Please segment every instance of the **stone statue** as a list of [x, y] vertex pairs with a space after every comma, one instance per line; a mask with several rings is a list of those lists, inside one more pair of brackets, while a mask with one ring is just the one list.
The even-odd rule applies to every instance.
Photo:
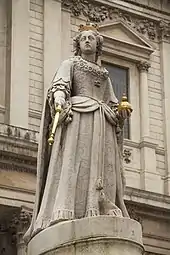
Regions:
[[[27, 241], [41, 231], [59, 222], [101, 215], [110, 215], [116, 217], [129, 217], [123, 199], [124, 180], [123, 176], [122, 159], [122, 131], [124, 119], [130, 116], [130, 109], [122, 109], [118, 112], [118, 101], [114, 93], [112, 85], [107, 70], [97, 63], [98, 58], [101, 54], [103, 39], [94, 25], [80, 26], [80, 32], [74, 40], [75, 56], [63, 62], [54, 77], [51, 86], [48, 91], [42, 116], [38, 154], [37, 171], [37, 183], [35, 207], [31, 226], [24, 237]], [[52, 146], [48, 145], [48, 141], [58, 105], [62, 108], [54, 138], [54, 142]]]

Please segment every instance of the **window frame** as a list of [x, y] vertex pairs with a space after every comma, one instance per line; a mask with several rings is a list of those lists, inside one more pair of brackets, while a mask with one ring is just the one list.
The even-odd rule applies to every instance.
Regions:
[[[115, 67], [119, 68], [123, 70], [126, 70], [126, 83], [125, 88], [126, 92], [124, 90], [123, 92], [121, 96], [123, 96], [123, 93], [126, 93], [127, 99], [128, 97], [128, 102], [129, 100], [129, 81], [130, 83], [129, 74], [129, 68], [125, 68], [119, 65], [113, 64], [109, 62], [103, 61], [102, 60], [102, 65], [107, 68], [105, 65], [106, 63], [106, 65], [110, 65], [111, 67]], [[125, 137], [125, 132], [124, 135], [125, 139], [131, 140], [130, 139], [130, 123], [129, 118], [128, 118], [125, 123], [126, 126], [127, 124], [127, 129], [126, 131], [127, 137]], [[116, 97], [117, 97], [116, 92], [115, 90], [114, 92]], [[112, 85], [114, 90], [114, 83]], [[118, 99], [119, 101], [119, 98]], [[121, 101], [121, 98], [120, 99]]]
[[124, 140], [131, 140], [135, 142], [139, 142], [140, 140], [140, 121], [139, 94], [139, 75], [138, 70], [136, 64], [128, 60], [123, 59], [119, 57], [114, 56], [110, 54], [103, 54], [100, 61], [105, 62], [109, 64], [118, 66], [122, 68], [128, 69], [128, 99], [129, 101], [132, 105], [133, 111], [130, 119], [129, 120], [129, 138]]

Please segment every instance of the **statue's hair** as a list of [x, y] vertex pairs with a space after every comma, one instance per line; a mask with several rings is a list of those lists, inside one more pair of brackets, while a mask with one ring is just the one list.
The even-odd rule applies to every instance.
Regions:
[[[97, 43], [96, 52], [96, 62], [98, 58], [98, 55], [99, 57], [102, 53], [103, 38], [98, 31], [96, 31], [90, 30], [96, 38]], [[73, 47], [74, 55], [77, 56], [81, 56], [80, 43], [80, 39], [84, 31], [80, 32], [73, 40]]]

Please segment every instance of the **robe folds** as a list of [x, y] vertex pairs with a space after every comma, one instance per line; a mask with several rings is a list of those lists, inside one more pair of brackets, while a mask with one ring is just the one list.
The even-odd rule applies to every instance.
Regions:
[[[119, 120], [113, 107], [116, 107], [118, 102], [114, 94], [113, 88], [106, 69], [85, 60], [80, 57], [74, 57], [63, 62], [56, 74], [48, 91], [42, 115], [40, 131], [37, 164], [37, 180], [35, 206], [31, 225], [25, 236], [26, 241], [39, 232], [44, 229], [63, 220], [69, 220], [96, 216], [101, 214], [99, 202], [101, 189], [103, 191], [107, 200], [116, 205], [121, 210], [123, 217], [129, 217], [123, 199], [123, 179], [121, 143], [118, 139]], [[50, 147], [48, 144], [48, 140], [55, 113], [54, 100], [54, 93], [59, 90], [65, 92], [66, 103], [60, 116], [54, 139], [54, 144]]]

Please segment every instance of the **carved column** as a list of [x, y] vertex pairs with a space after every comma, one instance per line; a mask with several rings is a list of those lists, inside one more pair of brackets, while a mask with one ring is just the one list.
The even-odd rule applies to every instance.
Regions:
[[30, 1], [28, 0], [22, 1], [24, 0], [11, 0], [12, 6], [12, 13], [11, 44], [11, 80], [10, 103], [10, 124], [16, 126], [27, 128], [28, 126], [28, 119], [29, 97], [29, 21], [30, 17], [29, 8]]
[[17, 255], [25, 255], [27, 254], [25, 242], [24, 243], [23, 237], [31, 222], [32, 213], [29, 211], [23, 208], [21, 208], [21, 210], [19, 214], [14, 214], [12, 219], [10, 228], [13, 236], [13, 242], [17, 243], [16, 244], [17, 250]]
[[160, 176], [157, 175], [156, 168], [156, 148], [157, 144], [154, 144], [150, 138], [149, 108], [148, 89], [148, 72], [150, 65], [148, 62], [144, 61], [142, 62], [141, 62], [137, 65], [140, 73], [140, 103], [141, 133], [140, 145], [141, 151], [141, 189], [143, 189], [149, 191], [160, 193], [162, 193], [160, 182]]
[[166, 167], [167, 171], [164, 184], [165, 184], [165, 194], [170, 195], [170, 144], [170, 110], [169, 106], [170, 100], [170, 70], [169, 66], [170, 62], [170, 23], [168, 24], [161, 21], [160, 23], [159, 32], [160, 45], [161, 55], [161, 72], [163, 79], [162, 78], [163, 86], [163, 92], [164, 98], [163, 96], [164, 110], [164, 132], [165, 136], [164, 137], [165, 143], [165, 147]]
[[62, 19], [61, 26], [62, 34], [61, 41], [62, 39], [62, 44], [61, 51], [62, 49], [61, 60], [63, 61], [67, 59], [72, 55], [73, 55], [72, 51], [71, 42], [71, 11], [67, 8], [62, 8], [62, 13], [61, 17]]
[[61, 62], [61, 53], [62, 49], [61, 45], [62, 41], [61, 39], [62, 37], [62, 33], [61, 26], [62, 22], [61, 1], [59, 0], [44, 0], [44, 95], [45, 97], [48, 88], [49, 88], [52, 78], [54, 75]]
[[141, 62], [137, 65], [140, 73], [140, 102], [141, 120], [141, 140], [145, 139], [145, 137], [149, 137], [149, 108], [148, 91], [148, 70], [150, 66], [150, 64], [149, 63], [144, 61], [145, 62]]

